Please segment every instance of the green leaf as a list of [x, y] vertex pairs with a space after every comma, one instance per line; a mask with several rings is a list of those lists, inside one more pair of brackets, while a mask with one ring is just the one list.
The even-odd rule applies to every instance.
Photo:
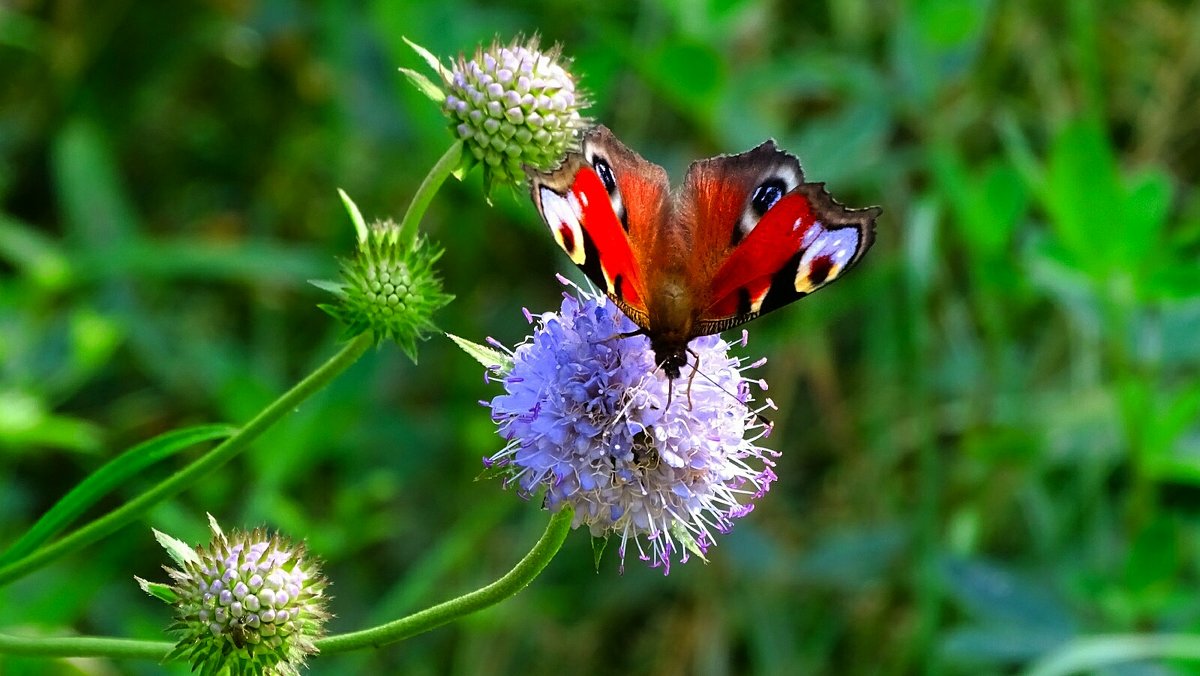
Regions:
[[350, 216], [356, 231], [357, 238], [360, 243], [366, 241], [368, 234], [367, 226], [363, 217], [357, 206], [349, 196], [340, 188], [338, 188], [338, 193], [342, 201], [349, 216]]
[[440, 104], [445, 101], [446, 95], [444, 91], [424, 75], [416, 71], [405, 68], [399, 68], [400, 72], [404, 74], [417, 89], [435, 102]]
[[448, 69], [446, 69], [436, 57], [426, 49], [402, 36], [402, 40], [407, 44], [420, 56], [425, 60], [427, 64], [437, 72], [444, 80], [449, 81], [452, 75]]
[[0, 390], [0, 445], [18, 449], [34, 447], [49, 447], [92, 454], [102, 447], [102, 430], [91, 422], [50, 412], [43, 397], [19, 390]]
[[444, 334], [457, 344], [462, 350], [488, 368], [498, 368], [504, 371], [512, 367], [512, 358], [498, 350], [473, 342], [450, 333]]
[[1017, 170], [1005, 162], [998, 161], [990, 164], [981, 180], [974, 204], [977, 216], [975, 236], [976, 241], [984, 245], [990, 252], [1000, 254], [1009, 246], [1018, 222], [1024, 215], [1028, 204], [1028, 191]]
[[913, 4], [909, 13], [919, 31], [920, 36], [927, 45], [937, 51], [943, 51], [981, 40], [986, 34], [989, 4], [986, 0], [973, 0], [947, 3], [940, 0], [919, 0]]
[[1131, 542], [1125, 562], [1125, 588], [1143, 603], [1153, 599], [1157, 593], [1165, 594], [1178, 585], [1178, 573], [1181, 567], [1181, 534], [1179, 526], [1172, 518], [1160, 514], [1155, 519], [1144, 525]]
[[224, 540], [225, 536], [215, 517], [210, 513], [206, 513], [207, 519], [212, 533], [215, 539]]
[[1155, 413], [1146, 423], [1147, 427], [1144, 437], [1145, 465], [1144, 470], [1148, 475], [1160, 480], [1196, 484], [1200, 484], [1200, 462], [1191, 454], [1180, 448], [1180, 440], [1200, 416], [1200, 384], [1195, 384], [1178, 393], [1171, 395], [1160, 394], [1146, 410]]
[[68, 326], [70, 342], [69, 369], [64, 369], [69, 375], [55, 379], [56, 390], [61, 391], [66, 384], [73, 389], [110, 364], [114, 354], [125, 339], [125, 328], [118, 319], [100, 313], [89, 307], [83, 307], [71, 313]]
[[72, 272], [68, 257], [59, 243], [30, 225], [0, 213], [0, 257], [10, 262], [38, 285], [45, 289], [56, 290], [64, 288], [71, 282]]
[[1126, 186], [1123, 218], [1125, 225], [1125, 245], [1123, 253], [1128, 259], [1130, 266], [1142, 267], [1145, 263], [1166, 258], [1168, 248], [1162, 238], [1168, 217], [1173, 192], [1170, 177], [1162, 170], [1150, 170], [1133, 177]]
[[204, 425], [167, 432], [127, 450], [92, 473], [62, 498], [0, 557], [0, 566], [4, 566], [29, 554], [63, 529], [110, 492], [155, 464], [199, 443], [227, 437], [235, 432], [236, 428], [226, 425]]
[[52, 161], [56, 189], [64, 219], [70, 234], [78, 238], [78, 246], [83, 246], [101, 256], [109, 256], [118, 245], [138, 239], [139, 219], [133, 207], [125, 181], [119, 172], [119, 164], [104, 127], [84, 118], [78, 118], [66, 125], [55, 140]]
[[148, 594], [165, 602], [171, 605], [177, 603], [180, 597], [169, 584], [151, 582], [139, 577], [135, 576], [135, 580], [137, 581], [140, 588]]
[[183, 567], [190, 563], [200, 563], [199, 555], [186, 543], [156, 529], [152, 529], [155, 538], [177, 565]]
[[703, 551], [699, 546], [694, 537], [681, 522], [676, 521], [671, 524], [670, 530], [673, 536], [681, 542], [686, 550], [697, 557], [704, 562], [709, 563]]
[[1028, 200], [1028, 188], [1016, 168], [1007, 162], [996, 160], [991, 161], [982, 174], [970, 172], [952, 145], [944, 145], [933, 152], [933, 166], [941, 198], [955, 214], [952, 224], [960, 229], [968, 244], [980, 254], [990, 258], [1007, 258], [1017, 224], [1026, 211]]
[[1068, 125], [1057, 137], [1053, 144], [1040, 197], [1050, 215], [1055, 234], [1072, 256], [1074, 266], [1095, 275], [1108, 274], [1113, 266], [1121, 263], [1117, 257], [1126, 246], [1127, 231], [1122, 216], [1125, 193], [1120, 187], [1113, 149], [1100, 122], [1095, 119], [1085, 119]]
[[327, 280], [308, 280], [309, 284], [340, 297], [345, 296], [345, 284], [339, 282]]
[[594, 563], [597, 572], [599, 572], [600, 564], [605, 550], [609, 541], [609, 536], [592, 536], [591, 541], [593, 553]]

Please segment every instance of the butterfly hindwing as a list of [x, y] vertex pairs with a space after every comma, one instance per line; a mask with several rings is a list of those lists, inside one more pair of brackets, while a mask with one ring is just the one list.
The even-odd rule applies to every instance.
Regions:
[[709, 333], [717, 332], [698, 325], [709, 319], [714, 311], [722, 318], [741, 314], [737, 296], [729, 308], [724, 300], [726, 293], [715, 291], [713, 285], [727, 261], [735, 255], [752, 260], [756, 269], [773, 271], [784, 265], [794, 250], [771, 245], [770, 238], [750, 237], [761, 225], [763, 218], [782, 198], [805, 180], [799, 161], [793, 156], [777, 148], [773, 141], [769, 140], [750, 150], [736, 155], [723, 155], [693, 162], [686, 174], [681, 195], [681, 219], [690, 232], [689, 238], [692, 259], [688, 263], [688, 278], [698, 313], [696, 329]]
[[740, 324], [799, 299], [834, 281], [861, 259], [873, 242], [875, 220], [881, 212], [880, 208], [849, 209], [832, 198], [822, 183], [802, 183], [770, 206], [749, 234], [734, 248], [711, 279], [707, 304], [697, 328], [710, 334]]
[[806, 183], [799, 160], [768, 141], [749, 151], [698, 161], [692, 165], [685, 180], [681, 203], [693, 244], [690, 279], [697, 299], [697, 317], [692, 331], [697, 334], [712, 333], [740, 324], [797, 299], [832, 281], [854, 263], [869, 246], [875, 212], [847, 210], [831, 199], [820, 184]]

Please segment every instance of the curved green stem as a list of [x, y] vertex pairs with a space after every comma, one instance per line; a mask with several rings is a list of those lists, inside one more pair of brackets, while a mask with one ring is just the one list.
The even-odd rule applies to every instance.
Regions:
[[217, 469], [241, 452], [250, 443], [311, 395], [321, 389], [352, 364], [374, 343], [369, 332], [356, 337], [337, 354], [295, 386], [270, 404], [236, 433], [198, 459], [160, 483], [116, 509], [56, 541], [0, 569], [0, 585], [10, 582], [57, 558], [103, 538], [136, 519], [157, 503], [180, 492], [204, 476]]
[[0, 634], [0, 654], [46, 657], [101, 657], [161, 660], [165, 658], [174, 646], [171, 642], [95, 637], [41, 637], [31, 638]]
[[315, 643], [323, 654], [343, 652], [366, 647], [376, 647], [411, 637], [498, 603], [516, 594], [529, 584], [541, 572], [560, 549], [571, 526], [573, 511], [568, 505], [552, 516], [542, 536], [532, 549], [512, 570], [496, 581], [482, 588], [391, 622], [368, 629], [327, 637]]
[[449, 148], [430, 170], [418, 188], [400, 224], [400, 236], [416, 237], [417, 226], [432, 199], [444, 182], [459, 166], [463, 150], [463, 142], [459, 140], [452, 144]]
[[[327, 637], [315, 643], [322, 653], [330, 654], [391, 643], [419, 634], [500, 602], [516, 594], [536, 578], [560, 549], [570, 529], [574, 511], [568, 506], [551, 517], [544, 533], [528, 554], [500, 579], [480, 589], [400, 619], [370, 629]], [[0, 634], [0, 654], [52, 657], [103, 657], [163, 660], [171, 650], [174, 644], [165, 642], [96, 637], [22, 637]]]

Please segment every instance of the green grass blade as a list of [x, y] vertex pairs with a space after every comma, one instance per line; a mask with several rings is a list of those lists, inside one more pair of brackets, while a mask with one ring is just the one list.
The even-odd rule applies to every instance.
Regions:
[[237, 428], [227, 425], [203, 425], [165, 433], [131, 448], [99, 468], [64, 496], [0, 557], [0, 566], [13, 562], [31, 553], [77, 518], [104, 496], [133, 476], [158, 462], [199, 443], [231, 436]]

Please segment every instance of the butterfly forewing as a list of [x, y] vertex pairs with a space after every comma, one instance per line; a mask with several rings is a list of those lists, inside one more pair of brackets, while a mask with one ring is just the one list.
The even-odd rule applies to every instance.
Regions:
[[598, 126], [584, 135], [581, 152], [569, 154], [560, 167], [550, 173], [530, 172], [531, 190], [534, 202], [557, 242], [597, 287], [603, 289], [642, 329], [650, 328], [646, 304], [647, 271], [654, 238], [662, 231], [658, 226], [668, 209], [669, 183], [665, 170], [645, 160], [615, 139], [607, 128]]

